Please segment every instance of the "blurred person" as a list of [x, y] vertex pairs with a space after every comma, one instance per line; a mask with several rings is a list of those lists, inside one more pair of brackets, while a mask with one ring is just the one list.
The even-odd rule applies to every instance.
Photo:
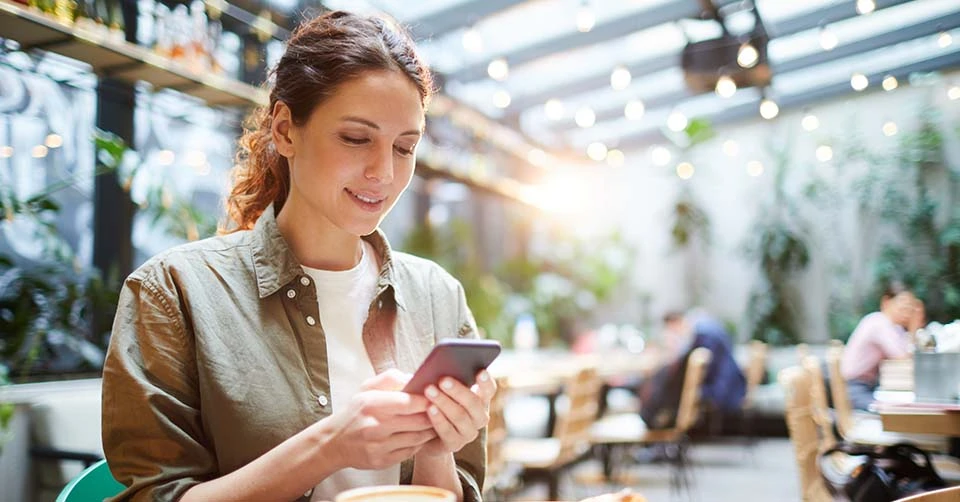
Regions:
[[868, 314], [862, 318], [850, 336], [844, 349], [841, 364], [841, 373], [847, 384], [847, 391], [852, 405], [855, 409], [868, 410], [874, 401], [873, 394], [879, 384], [879, 366], [884, 359], [902, 359], [911, 357], [910, 348], [910, 333], [925, 324], [925, 312], [923, 305], [903, 283], [894, 281], [887, 286], [882, 294], [879, 311]]
[[425, 107], [433, 90], [430, 74], [407, 34], [383, 19], [331, 11], [296, 28], [273, 74], [269, 106], [257, 111], [244, 134], [227, 206], [233, 225], [213, 238], [175, 248], [152, 258], [127, 278], [122, 291], [103, 374], [103, 446], [113, 476], [128, 487], [116, 500], [330, 500], [343, 490], [360, 486], [409, 483], [447, 488], [463, 500], [479, 500], [485, 469], [485, 428], [495, 384], [485, 371], [471, 388], [447, 378], [418, 396], [399, 390], [439, 338], [478, 336], [461, 284], [432, 262], [393, 251], [378, 227], [414, 176], [415, 150], [425, 127]]
[[695, 348], [706, 347], [713, 354], [701, 388], [702, 401], [721, 413], [731, 413], [739, 410], [746, 391], [746, 380], [733, 355], [730, 336], [718, 320], [702, 311], [693, 311], [688, 314], [672, 310], [663, 316], [663, 339], [666, 363], [649, 379], [641, 387], [641, 415], [651, 428], [672, 427], [679, 404], [685, 373], [687, 355]]

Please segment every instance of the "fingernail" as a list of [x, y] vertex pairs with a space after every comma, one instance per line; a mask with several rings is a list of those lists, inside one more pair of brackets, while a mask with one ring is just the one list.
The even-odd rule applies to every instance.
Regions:
[[432, 415], [437, 415], [439, 411], [437, 407], [435, 406], [431, 406], [429, 409], [429, 413]]
[[453, 381], [450, 379], [446, 379], [441, 382], [441, 387], [446, 390], [449, 390], [453, 388]]
[[438, 391], [434, 386], [431, 386], [427, 387], [426, 392], [427, 397], [434, 398], [438, 396]]
[[487, 372], [486, 371], [482, 371], [479, 375], [478, 379], [482, 382], [485, 382], [489, 380], [489, 376]]

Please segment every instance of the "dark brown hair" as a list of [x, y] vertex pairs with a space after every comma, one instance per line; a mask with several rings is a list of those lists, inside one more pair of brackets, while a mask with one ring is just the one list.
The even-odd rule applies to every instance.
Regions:
[[278, 210], [283, 206], [289, 191], [290, 177], [286, 159], [277, 152], [272, 140], [272, 110], [277, 102], [284, 102], [290, 109], [294, 125], [304, 125], [316, 107], [334, 94], [340, 85], [368, 71], [400, 71], [416, 85], [425, 107], [433, 91], [433, 81], [429, 70], [419, 57], [409, 34], [397, 25], [384, 19], [337, 11], [332, 11], [305, 22], [296, 29], [287, 42], [285, 53], [271, 73], [273, 81], [268, 105], [258, 109], [247, 119], [238, 149], [237, 164], [232, 173], [233, 186], [226, 202], [229, 222], [221, 227], [221, 233], [252, 228], [266, 207], [273, 202]]

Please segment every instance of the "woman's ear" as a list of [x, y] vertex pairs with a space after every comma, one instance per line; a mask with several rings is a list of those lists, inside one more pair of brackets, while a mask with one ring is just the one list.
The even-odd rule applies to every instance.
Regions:
[[281, 101], [277, 101], [274, 106], [272, 112], [271, 134], [276, 149], [279, 154], [286, 158], [290, 158], [294, 156], [295, 150], [295, 144], [293, 135], [294, 131], [292, 116], [289, 107]]

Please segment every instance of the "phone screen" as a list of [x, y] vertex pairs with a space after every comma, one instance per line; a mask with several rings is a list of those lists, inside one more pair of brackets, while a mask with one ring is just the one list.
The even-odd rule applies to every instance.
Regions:
[[436, 344], [404, 388], [405, 392], [420, 394], [431, 384], [437, 385], [442, 377], [451, 377], [470, 387], [474, 383], [476, 374], [481, 370], [487, 368], [499, 354], [501, 350], [500, 343], [494, 340], [472, 339], [443, 339]]

